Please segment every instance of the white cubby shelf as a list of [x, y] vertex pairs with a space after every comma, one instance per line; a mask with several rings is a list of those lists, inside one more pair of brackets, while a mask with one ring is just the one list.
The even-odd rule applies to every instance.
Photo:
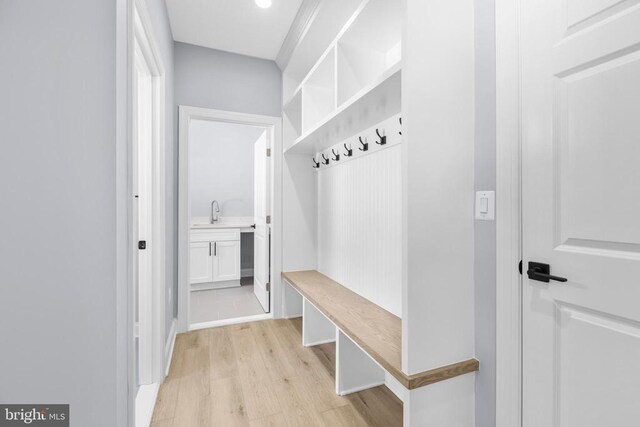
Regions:
[[[359, 131], [367, 128], [400, 112], [401, 108], [400, 90], [401, 86], [401, 74], [400, 65], [397, 64], [355, 95], [349, 100], [336, 109], [313, 127], [297, 138], [291, 146], [286, 149], [284, 153], [301, 154], [313, 154], [323, 151], [338, 142], [354, 135]], [[301, 115], [305, 115], [304, 109]]]
[[288, 144], [285, 144], [285, 153], [302, 154], [313, 154], [324, 150], [332, 145], [400, 112], [401, 103], [401, 23], [400, 2], [395, 0], [367, 0], [359, 8], [302, 81], [284, 107]]

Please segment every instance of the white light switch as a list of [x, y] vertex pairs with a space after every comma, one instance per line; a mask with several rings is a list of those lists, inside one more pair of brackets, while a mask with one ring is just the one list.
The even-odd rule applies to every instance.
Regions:
[[483, 214], [487, 214], [489, 211], [488, 202], [488, 198], [486, 197], [481, 197], [480, 200], [480, 213]]
[[475, 218], [479, 220], [488, 220], [490, 221], [495, 219], [495, 191], [480, 191], [476, 193]]

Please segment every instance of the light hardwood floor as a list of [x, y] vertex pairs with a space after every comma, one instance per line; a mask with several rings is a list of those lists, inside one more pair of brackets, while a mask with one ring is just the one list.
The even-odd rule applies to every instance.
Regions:
[[196, 331], [178, 335], [169, 374], [160, 389], [152, 423], [155, 427], [225, 426], [285, 426], [289, 427], [308, 426], [402, 426], [402, 403], [384, 386], [341, 397], [335, 394], [335, 344], [329, 344], [308, 348], [301, 346], [301, 319], [287, 320], [271, 320]]

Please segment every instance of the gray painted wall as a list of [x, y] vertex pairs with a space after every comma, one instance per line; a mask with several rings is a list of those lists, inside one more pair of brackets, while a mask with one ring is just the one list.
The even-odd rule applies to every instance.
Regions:
[[[496, 355], [495, 350], [496, 338], [495, 334], [496, 326], [496, 223], [487, 221], [475, 221], [475, 342], [476, 354], [482, 365], [476, 379], [476, 427], [495, 427], [495, 391], [496, 387], [495, 372]], [[476, 191], [496, 189], [496, 105], [495, 32], [494, 0], [476, 0], [475, 19], [476, 51], [476, 79], [475, 182]]]
[[281, 116], [282, 101], [281, 72], [274, 61], [251, 57], [175, 42], [175, 104], [274, 116]]
[[191, 217], [209, 217], [212, 199], [218, 200], [222, 217], [254, 217], [254, 169], [255, 143], [265, 130], [259, 127], [200, 120], [192, 120], [190, 127], [190, 175], [189, 186], [191, 209]]
[[0, 188], [2, 236], [0, 246], [1, 295], [0, 300], [0, 334], [3, 344], [0, 353], [0, 403], [70, 403], [73, 425], [106, 426], [123, 425], [126, 400], [126, 372], [117, 368], [127, 355], [116, 338], [119, 289], [116, 249], [121, 242], [118, 201], [120, 156], [116, 149], [123, 140], [116, 107], [122, 107], [121, 79], [124, 68], [117, 46], [122, 42], [117, 21], [122, 3], [111, 0], [0, 0], [0, 92], [2, 99], [0, 106]]

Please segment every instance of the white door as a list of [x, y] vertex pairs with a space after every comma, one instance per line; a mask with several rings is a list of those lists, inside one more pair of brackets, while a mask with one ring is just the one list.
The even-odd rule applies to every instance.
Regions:
[[270, 257], [269, 246], [269, 224], [267, 223], [269, 211], [269, 182], [268, 178], [269, 174], [269, 164], [267, 154], [268, 143], [267, 138], [267, 131], [265, 131], [255, 143], [254, 160], [254, 219], [255, 223], [254, 240], [254, 293], [266, 313], [270, 311], [269, 268]]
[[190, 245], [190, 284], [205, 283], [213, 282], [213, 242], [192, 242]]
[[[135, 67], [133, 79], [134, 114], [133, 118], [134, 138], [132, 151], [134, 200], [134, 233], [136, 240], [134, 263], [136, 286], [135, 292], [136, 304], [136, 321], [138, 364], [138, 380], [140, 385], [151, 384], [153, 380], [152, 375], [152, 347], [151, 336], [152, 320], [151, 316], [152, 310], [151, 290], [152, 286], [152, 196], [152, 157], [153, 121], [152, 117], [153, 101], [152, 75], [138, 43], [135, 42]], [[138, 246], [142, 241], [145, 246]]]
[[[521, 36], [520, 42], [523, 192], [523, 422], [525, 427], [640, 427], [640, 8], [637, 1], [601, 0], [520, 0]], [[540, 282], [540, 274], [527, 278], [528, 262], [550, 264], [550, 274], [567, 278], [566, 282]]]
[[215, 282], [236, 280], [240, 279], [241, 262], [240, 241], [220, 241], [216, 242], [213, 242], [213, 281]]

